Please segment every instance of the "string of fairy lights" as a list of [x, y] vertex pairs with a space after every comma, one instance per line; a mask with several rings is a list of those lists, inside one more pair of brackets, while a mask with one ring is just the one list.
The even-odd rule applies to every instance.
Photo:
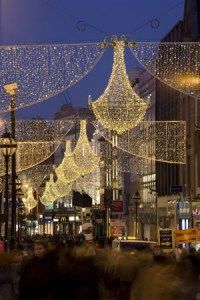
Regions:
[[[113, 37], [110, 42], [81, 44], [22, 46], [0, 46], [0, 112], [10, 111], [8, 96], [2, 87], [9, 83], [16, 82], [18, 89], [18, 94], [16, 100], [16, 109], [31, 105], [49, 98], [61, 92], [76, 83], [92, 70], [108, 46], [112, 46], [114, 51], [113, 67], [107, 86], [102, 95], [95, 102], [89, 96], [89, 104], [97, 120], [93, 124], [100, 135], [104, 137], [117, 151], [113, 168], [116, 173], [114, 179], [118, 178], [117, 172], [133, 172], [134, 167], [137, 163], [138, 168], [136, 172], [144, 172], [144, 164], [147, 168], [149, 161], [159, 161], [169, 163], [184, 164], [186, 160], [186, 136], [185, 121], [142, 121], [149, 106], [149, 99], [143, 99], [138, 96], [131, 85], [126, 70], [124, 55], [124, 50], [127, 45], [138, 61], [155, 77], [172, 87], [184, 93], [198, 98], [200, 94], [200, 43], [143, 43], [127, 42], [125, 37], [118, 38]], [[100, 157], [95, 148], [89, 140], [87, 134], [87, 120], [81, 120], [79, 137], [73, 151], [71, 141], [67, 139], [65, 152], [62, 162], [52, 170], [43, 169], [44, 173], [48, 173], [50, 179], [46, 181], [45, 186], [41, 189], [39, 198], [42, 204], [49, 205], [61, 197], [69, 196], [74, 186], [77, 190], [84, 191], [92, 194], [91, 189], [98, 190], [100, 179], [99, 169]], [[42, 172], [42, 165], [35, 167], [50, 157], [58, 148], [63, 138], [74, 126], [74, 120], [21, 120], [16, 122], [17, 154], [17, 171], [34, 181], [34, 174]], [[29, 210], [37, 205], [38, 195], [36, 200], [34, 194], [34, 189], [38, 189], [45, 176], [35, 175], [35, 185], [29, 186], [23, 200], [25, 205]], [[0, 176], [4, 175], [3, 160], [0, 156]]]
[[[116, 147], [132, 155], [140, 157], [145, 159], [164, 162], [171, 163], [181, 164], [185, 164], [186, 160], [186, 125], [184, 121], [142, 121], [137, 127], [122, 134], [117, 136], [117, 140]], [[112, 143], [113, 133], [106, 129], [101, 127], [98, 122], [92, 122], [96, 128], [105, 139]]]
[[[108, 84], [104, 92], [95, 102], [91, 102], [91, 96], [89, 99], [90, 104], [94, 113], [96, 117], [106, 129], [112, 130], [120, 134], [127, 130], [131, 129], [138, 125], [142, 120], [147, 110], [148, 106], [148, 101], [145, 101], [138, 96], [134, 91], [132, 87], [126, 71], [124, 56], [124, 48], [127, 44], [125, 40], [114, 40], [111, 44], [114, 50], [114, 58], [112, 70]], [[107, 45], [105, 42], [105, 46]]]
[[154, 76], [160, 80], [164, 83], [188, 95], [198, 98], [200, 97], [200, 43], [198, 42], [158, 42], [139, 42], [134, 45], [130, 43], [129, 47], [134, 56], [140, 63], [145, 68]]
[[[63, 159], [61, 163], [55, 168], [55, 173], [58, 179], [54, 180], [53, 174], [50, 175], [50, 179], [46, 183], [45, 189], [41, 198], [41, 202], [45, 205], [51, 204], [59, 198], [62, 197], [66, 197], [72, 190], [72, 184], [75, 184], [76, 188], [82, 184], [82, 190], [87, 188], [83, 186], [83, 182], [85, 185], [88, 181], [86, 176], [94, 171], [97, 167], [99, 163], [100, 157], [96, 154], [94, 150], [91, 146], [87, 136], [87, 120], [80, 120], [80, 132], [79, 137], [74, 150], [72, 153], [71, 146], [71, 141], [69, 140], [66, 141], [66, 147]], [[84, 176], [86, 180], [81, 180], [79, 179]]]
[[16, 100], [16, 109], [28, 106], [47, 99], [54, 96], [75, 84], [82, 79], [85, 75], [89, 73], [99, 60], [104, 52], [104, 50], [101, 46], [101, 43], [85, 43], [80, 44], [70, 44], [38, 45], [30, 45], [0, 46], [0, 111], [8, 111], [11, 109], [8, 104], [9, 100], [3, 88], [4, 85], [8, 83], [16, 82], [18, 87], [18, 96]]
[[[124, 96], [122, 92], [117, 95], [126, 98], [125, 105], [131, 116], [131, 108], [133, 104], [129, 99], [134, 99], [139, 115], [142, 115], [142, 106], [136, 104], [144, 102], [132, 91], [127, 77], [125, 81], [126, 74], [123, 54], [125, 45], [128, 45], [135, 57], [151, 74], [172, 87], [182, 92], [199, 98], [200, 92], [200, 42], [181, 42], [177, 43], [161, 42], [156, 43], [146, 42], [127, 42], [125, 37], [119, 39], [115, 37], [111, 39], [111, 43], [104, 42], [94, 43], [66, 44], [38, 45], [24, 45], [0, 46], [0, 111], [9, 111], [11, 108], [8, 103], [9, 98], [4, 89], [4, 85], [15, 82], [18, 88], [18, 96], [16, 99], [16, 109], [31, 105], [47, 99], [60, 93], [75, 84], [91, 71], [100, 59], [108, 45], [114, 46], [114, 62], [112, 71], [108, 86], [104, 93], [95, 103], [93, 107], [97, 114], [100, 109], [97, 108], [104, 104], [110, 108], [110, 101], [112, 105], [112, 92], [116, 89], [117, 83], [122, 87], [126, 87], [127, 91]], [[120, 110], [120, 99], [115, 104], [116, 111]]]

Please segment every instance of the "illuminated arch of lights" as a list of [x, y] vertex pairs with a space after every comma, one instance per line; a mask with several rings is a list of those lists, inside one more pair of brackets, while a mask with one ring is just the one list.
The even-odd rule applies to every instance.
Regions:
[[[128, 131], [121, 135], [115, 135], [115, 141], [114, 146], [132, 155], [145, 159], [164, 162], [171, 163], [182, 164], [186, 164], [186, 123], [183, 121], [144, 121], [139, 124], [135, 129]], [[113, 134], [109, 131], [101, 127], [98, 123], [94, 122], [94, 125], [102, 136], [111, 143], [113, 144]]]
[[142, 65], [145, 68], [154, 76], [160, 80], [164, 83], [188, 95], [198, 98], [200, 98], [200, 42], [139, 42], [135, 43], [129, 43], [129, 47], [131, 51], [135, 57]]
[[41, 45], [22, 45], [0, 46], [0, 111], [7, 111], [11, 110], [8, 96], [4, 90], [4, 85], [16, 83], [17, 87], [16, 109], [28, 106], [47, 99], [54, 96], [80, 81], [85, 75], [89, 73], [99, 60], [104, 52], [105, 48], [102, 48], [101, 43], [82, 43], [80, 44], [63, 44]]

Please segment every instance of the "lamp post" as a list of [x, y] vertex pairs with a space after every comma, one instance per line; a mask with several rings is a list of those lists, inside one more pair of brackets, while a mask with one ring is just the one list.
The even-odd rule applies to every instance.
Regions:
[[[12, 205], [11, 224], [11, 249], [15, 248], [14, 247], [16, 231], [16, 157], [15, 152], [13, 156], [12, 154], [12, 162], [11, 166], [12, 174], [11, 178], [12, 188]], [[10, 105], [11, 113], [10, 117], [11, 125], [11, 133], [12, 139], [16, 140], [15, 134], [16, 118], [15, 114], [16, 102], [17, 92], [18, 90], [17, 83], [12, 83], [10, 84], [4, 85], [5, 93], [9, 96], [10, 100]]]
[[135, 218], [136, 224], [135, 228], [136, 230], [135, 229], [136, 235], [137, 240], [138, 238], [138, 204], [140, 203], [141, 199], [141, 197], [138, 191], [135, 193], [135, 194], [133, 199], [135, 203]]
[[20, 238], [20, 234], [21, 230], [20, 225], [21, 227], [20, 218], [20, 212], [21, 204], [21, 200], [24, 195], [23, 191], [22, 190], [22, 182], [16, 175], [16, 181], [15, 179], [16, 185], [16, 196], [18, 200], [17, 203], [18, 204], [17, 207], [17, 223], [18, 227], [17, 236], [17, 241], [19, 245]]
[[5, 219], [5, 249], [8, 250], [9, 229], [8, 227], [9, 221], [9, 187], [8, 178], [9, 174], [8, 170], [9, 166], [9, 157], [13, 155], [15, 153], [17, 146], [17, 145], [14, 139], [13, 140], [10, 134], [7, 130], [7, 128], [5, 128], [5, 131], [2, 136], [0, 140], [0, 148], [5, 159], [5, 205], [4, 209]]

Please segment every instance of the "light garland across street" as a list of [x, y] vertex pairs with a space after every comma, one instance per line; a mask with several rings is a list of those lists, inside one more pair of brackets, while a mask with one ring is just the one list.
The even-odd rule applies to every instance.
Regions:
[[28, 106], [41, 101], [45, 100], [58, 94], [75, 84], [87, 74], [88, 74], [97, 63], [105, 50], [101, 47], [101, 43], [83, 43], [81, 44], [63, 44], [41, 45], [24, 45], [0, 46], [0, 111], [8, 111], [12, 108], [9, 105], [9, 100], [3, 88], [4, 84], [11, 84], [15, 82], [18, 87], [18, 95], [16, 99], [16, 109]]
[[154, 76], [156, 77], [164, 83], [176, 89], [181, 92], [189, 95], [195, 97], [200, 98], [200, 42], [159, 42], [161, 43], [153, 42], [137, 42], [132, 46], [130, 42], [129, 46], [131, 51], [135, 57], [142, 65], [145, 68]]
[[[117, 136], [117, 140], [116, 147], [132, 155], [142, 158], [150, 160], [159, 161], [168, 163], [185, 164], [186, 162], [186, 123], [183, 121], [144, 121], [139, 124], [135, 129], [128, 131], [121, 135]], [[103, 128], [96, 122], [94, 122], [95, 127], [97, 128], [102, 136], [112, 144], [112, 133], [109, 131]]]

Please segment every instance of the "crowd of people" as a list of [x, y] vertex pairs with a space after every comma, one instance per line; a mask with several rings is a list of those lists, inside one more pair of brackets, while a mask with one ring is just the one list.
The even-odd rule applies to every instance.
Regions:
[[129, 300], [150, 300], [197, 299], [200, 289], [200, 255], [193, 247], [188, 250], [182, 249], [179, 251], [179, 255], [163, 253], [161, 249], [157, 246], [152, 249], [136, 251], [131, 255], [128, 251], [116, 252], [111, 249], [111, 240], [102, 238], [94, 243], [87, 243], [81, 235], [75, 239], [62, 236], [52, 237], [41, 237], [37, 236], [33, 238], [28, 238], [23, 241], [17, 250], [7, 252], [0, 254], [0, 300], [58, 300], [62, 299], [77, 300]]

